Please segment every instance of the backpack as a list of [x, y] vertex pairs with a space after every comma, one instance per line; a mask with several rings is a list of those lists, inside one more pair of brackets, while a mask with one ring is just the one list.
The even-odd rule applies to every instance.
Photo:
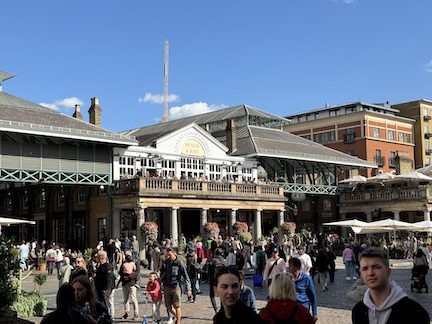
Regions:
[[294, 317], [297, 311], [298, 305], [299, 304], [296, 304], [290, 316], [287, 320], [285, 319], [278, 319], [271, 309], [268, 306], [268, 304], [265, 308], [265, 310], [268, 312], [275, 324], [295, 324], [299, 323], [295, 320], [294, 321]]

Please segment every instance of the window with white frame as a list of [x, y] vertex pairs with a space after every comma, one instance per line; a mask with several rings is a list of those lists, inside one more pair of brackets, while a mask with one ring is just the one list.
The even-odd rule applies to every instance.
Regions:
[[406, 143], [411, 143], [411, 134], [406, 134]]
[[335, 131], [330, 131], [329, 134], [329, 140], [330, 142], [334, 142], [335, 140]]
[[391, 141], [395, 140], [395, 132], [392, 130], [388, 130], [387, 135], [387, 139]]
[[404, 133], [403, 132], [399, 132], [399, 142], [404, 142]]
[[376, 126], [373, 130], [373, 137], [376, 138], [380, 138], [380, 135], [379, 128], [376, 128]]
[[85, 204], [86, 202], [86, 192], [85, 188], [81, 187], [78, 190], [77, 196], [77, 200], [78, 204]]
[[254, 180], [252, 174], [252, 168], [247, 168], [243, 167], [242, 170], [242, 176], [244, 181], [250, 181]]
[[209, 164], [209, 180], [219, 180], [221, 179], [221, 175], [222, 165]]
[[227, 180], [231, 181], [235, 181], [237, 178], [238, 177], [237, 168], [236, 166], [227, 166], [226, 169], [226, 176]]
[[121, 156], [119, 159], [120, 176], [133, 176], [135, 173], [135, 168], [134, 163], [135, 165], [135, 159], [132, 157], [127, 157]]
[[167, 160], [163, 160], [162, 163], [162, 176], [164, 177], [173, 178], [175, 174], [175, 161]]
[[321, 143], [327, 143], [328, 141], [328, 134], [326, 133], [322, 133], [321, 136]]
[[181, 158], [180, 168], [180, 172], [182, 176], [182, 178], [193, 179], [194, 177], [198, 178], [204, 175], [204, 161], [203, 159], [193, 158]]

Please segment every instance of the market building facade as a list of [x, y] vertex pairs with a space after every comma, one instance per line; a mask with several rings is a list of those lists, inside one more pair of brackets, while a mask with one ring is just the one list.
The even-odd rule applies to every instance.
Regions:
[[140, 145], [126, 149], [116, 149], [114, 155], [114, 184], [112, 204], [113, 212], [113, 236], [137, 234], [144, 221], [153, 221], [159, 225], [161, 236], [169, 237], [177, 241], [179, 235], [192, 236], [200, 234], [202, 225], [209, 221], [219, 222], [222, 234], [231, 234], [232, 224], [237, 220], [248, 222], [256, 239], [267, 234], [275, 227], [288, 220], [317, 227], [323, 222], [337, 218], [336, 192], [338, 175], [346, 169], [371, 168], [375, 165], [283, 131], [282, 126], [290, 122], [284, 118], [270, 114], [249, 106], [241, 105], [212, 112], [128, 131], [122, 134], [135, 137]]

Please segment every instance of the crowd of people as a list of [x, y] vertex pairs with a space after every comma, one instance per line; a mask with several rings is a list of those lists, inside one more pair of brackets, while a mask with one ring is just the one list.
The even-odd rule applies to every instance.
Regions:
[[[22, 271], [37, 266], [38, 259], [43, 258], [47, 261], [48, 274], [53, 276], [55, 268], [59, 280], [58, 309], [45, 317], [43, 323], [53, 323], [66, 316], [75, 323], [112, 323], [115, 315], [114, 301], [116, 288], [121, 287], [123, 294], [123, 319], [137, 320], [140, 315], [137, 294], [141, 286], [152, 307], [152, 321], [160, 324], [163, 318], [167, 318], [166, 323], [181, 323], [183, 317], [181, 303], [183, 294], [187, 295], [189, 303], [195, 303], [203, 285], [208, 283], [210, 302], [215, 312], [214, 323], [247, 323], [283, 323], [315, 323], [318, 318], [318, 309], [316, 285], [324, 292], [329, 291], [334, 280], [336, 254], [333, 249], [334, 237], [309, 235], [299, 237], [270, 237], [264, 241], [240, 241], [238, 237], [229, 236], [224, 239], [220, 236], [201, 243], [194, 237], [188, 241], [181, 235], [179, 244], [174, 244], [170, 238], [159, 242], [150, 240], [144, 247], [146, 258], [140, 257], [140, 247], [136, 237], [100, 241], [89, 257], [80, 252], [66, 251], [53, 242], [24, 242], [18, 247]], [[395, 315], [387, 310], [393, 307], [415, 307], [418, 311], [418, 323], [425, 323], [427, 315], [421, 306], [410, 300], [389, 277], [388, 251], [381, 246], [375, 247], [376, 241], [370, 239], [360, 242], [352, 238], [347, 238], [341, 251], [346, 273], [346, 280], [355, 280], [353, 288], [357, 293], [356, 305], [353, 310], [353, 323], [400, 323], [386, 321]], [[419, 285], [427, 290], [426, 275], [431, 262], [431, 246], [420, 240], [415, 239], [416, 252], [411, 255], [413, 262], [413, 276], [419, 277]], [[268, 289], [268, 301], [266, 307], [258, 309], [254, 290], [246, 284], [244, 268], [253, 268], [253, 284]], [[146, 284], [140, 280], [143, 267], [150, 271]], [[365, 309], [368, 314], [368, 321], [364, 321]], [[71, 291], [74, 298], [71, 302]], [[220, 300], [219, 306], [216, 297]]]

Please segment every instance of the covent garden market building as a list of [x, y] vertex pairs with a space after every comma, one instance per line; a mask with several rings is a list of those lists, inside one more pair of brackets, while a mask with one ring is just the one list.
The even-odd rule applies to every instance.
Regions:
[[[299, 225], [318, 229], [322, 223], [338, 219], [337, 194], [337, 179], [353, 170], [377, 167], [370, 163], [281, 130], [290, 120], [245, 105], [241, 105], [119, 133], [110, 132], [100, 127], [101, 109], [97, 98], [93, 98], [89, 110], [89, 123], [83, 121], [79, 105], [71, 117], [0, 90], [0, 215], [34, 220], [36, 225], [11, 226], [3, 231], [20, 239], [44, 239], [77, 249], [95, 245], [99, 239], [136, 234], [144, 220], [156, 222], [160, 230], [159, 238], [170, 237], [176, 241], [181, 233], [187, 237], [200, 234], [202, 225], [209, 221], [218, 222], [222, 235], [229, 234], [236, 220], [248, 222], [254, 237], [260, 237], [285, 220], [295, 221]], [[0, 72], [2, 81], [12, 77], [9, 73]]]

